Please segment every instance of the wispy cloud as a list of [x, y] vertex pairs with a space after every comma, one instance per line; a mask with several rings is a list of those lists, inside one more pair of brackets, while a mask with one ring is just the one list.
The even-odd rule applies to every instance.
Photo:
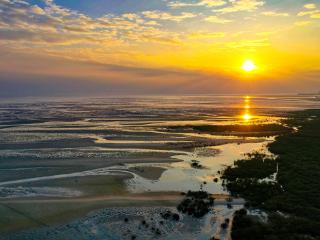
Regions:
[[230, 42], [226, 43], [226, 47], [227, 46], [231, 48], [254, 48], [265, 47], [270, 45], [269, 39], [265, 38], [261, 39], [245, 40], [243, 40]]
[[309, 16], [310, 18], [319, 19], [320, 17], [320, 11], [315, 4], [306, 4], [303, 6], [304, 10], [299, 12], [297, 15], [297, 16], [301, 17], [305, 16]]
[[157, 11], [145, 11], [141, 13], [146, 17], [146, 18], [159, 20], [163, 20], [180, 22], [184, 20], [189, 18], [193, 18], [197, 16], [198, 15], [193, 13], [187, 12], [183, 12], [179, 15], [173, 15], [167, 12]]
[[312, 22], [310, 21], [297, 21], [293, 24], [296, 26], [301, 27], [310, 25]]
[[224, 8], [212, 10], [215, 12], [222, 13], [222, 14], [229, 13], [244, 11], [253, 11], [257, 9], [265, 4], [265, 2], [260, 0], [230, 0], [231, 5], [224, 7]]
[[189, 2], [183, 1], [170, 1], [168, 4], [169, 7], [174, 8], [191, 7], [205, 6], [206, 7], [213, 7], [222, 6], [226, 4], [227, 2], [223, 0], [200, 0], [198, 1]]
[[290, 14], [285, 12], [268, 11], [263, 12], [261, 14], [265, 16], [276, 17], [286, 17], [290, 16]]
[[109, 46], [117, 43], [122, 45], [126, 42], [153, 41], [167, 43], [172, 43], [176, 41], [176, 34], [160, 29], [157, 20], [183, 21], [185, 19], [195, 17], [195, 14], [185, 13], [176, 16], [162, 12], [144, 12], [143, 14], [129, 13], [118, 15], [109, 14], [98, 18], [93, 18], [78, 12], [64, 8], [55, 4], [52, 0], [46, 0], [44, 9], [23, 1], [5, 0], [0, 1], [0, 40], [11, 41], [32, 41], [33, 44], [39, 44], [47, 42], [51, 43], [50, 47], [54, 47], [56, 43], [59, 45], [78, 44], [95, 44]]
[[203, 39], [220, 38], [225, 37], [226, 33], [224, 32], [211, 32], [197, 31], [199, 32], [195, 32], [188, 34], [188, 37], [191, 39]]
[[309, 11], [302, 11], [297, 14], [297, 16], [301, 17], [305, 16], [309, 16], [311, 18], [320, 18], [320, 10], [313, 10]]
[[206, 17], [205, 20], [206, 21], [212, 23], [224, 24], [232, 22], [232, 20], [216, 16], [208, 16], [210, 17]]
[[312, 4], [306, 4], [305, 3], [304, 8], [309, 9], [316, 9], [317, 8], [315, 4], [311, 3]]

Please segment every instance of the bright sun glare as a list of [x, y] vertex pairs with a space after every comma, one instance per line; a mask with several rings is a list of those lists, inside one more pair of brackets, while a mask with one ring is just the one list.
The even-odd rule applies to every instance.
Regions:
[[242, 117], [243, 119], [247, 121], [251, 119], [253, 117], [249, 114], [244, 114]]
[[257, 68], [256, 67], [256, 66], [252, 60], [247, 60], [243, 63], [242, 68], [243, 70], [249, 72]]

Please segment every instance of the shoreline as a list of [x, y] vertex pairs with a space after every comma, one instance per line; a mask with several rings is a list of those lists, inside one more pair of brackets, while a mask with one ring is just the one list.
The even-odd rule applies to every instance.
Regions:
[[[13, 213], [10, 215], [18, 215], [20, 219], [19, 223], [14, 226], [11, 224], [2, 224], [0, 220], [0, 225], [3, 233], [6, 235], [17, 232], [30, 230], [36, 227], [50, 226], [52, 227], [62, 225], [80, 219], [84, 219], [89, 215], [97, 211], [110, 208], [119, 208], [119, 209], [131, 207], [175, 207], [180, 203], [184, 196], [176, 192], [152, 192], [154, 193], [132, 194], [113, 196], [89, 197], [83, 197], [68, 199], [40, 199], [42, 198], [32, 199], [6, 200], [0, 200], [0, 212], [4, 210]], [[246, 202], [240, 198], [229, 201], [229, 195], [221, 194], [211, 194], [215, 199], [215, 207], [225, 207], [229, 204], [233, 206], [241, 206]], [[34, 211], [35, 209], [37, 213], [35, 216]], [[34, 226], [35, 224], [39, 226]]]

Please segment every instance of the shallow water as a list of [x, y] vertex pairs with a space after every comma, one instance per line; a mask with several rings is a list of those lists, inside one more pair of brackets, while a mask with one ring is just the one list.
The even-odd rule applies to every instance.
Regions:
[[[240, 136], [233, 132], [225, 133], [207, 133], [195, 131], [191, 128], [182, 130], [171, 126], [222, 125], [253, 125], [278, 123], [282, 119], [286, 117], [289, 111], [320, 107], [320, 102], [311, 96], [278, 96], [170, 96], [102, 98], [57, 98], [51, 99], [31, 98], [0, 101], [0, 200], [40, 198], [45, 201], [54, 198], [69, 198], [73, 202], [74, 198], [87, 196], [86, 188], [82, 188], [79, 179], [93, 178], [98, 182], [104, 176], [125, 176], [118, 181], [125, 181], [127, 190], [133, 193], [199, 190], [201, 186], [210, 193], [227, 193], [219, 178], [217, 183], [212, 181], [225, 166], [253, 151], [263, 151], [268, 154], [267, 145], [275, 137]], [[89, 214], [64, 225], [36, 229], [11, 234], [0, 239], [116, 239], [130, 239], [133, 234], [149, 239], [155, 239], [154, 232], [140, 228], [141, 219], [145, 218], [152, 224], [158, 227], [160, 220], [159, 212], [167, 210], [163, 207], [126, 207], [102, 209]], [[219, 227], [225, 218], [231, 218], [234, 211], [243, 206], [236, 202], [233, 209], [228, 209], [225, 204], [215, 206], [213, 210], [202, 219], [195, 219], [182, 215], [179, 222], [166, 222], [161, 228], [161, 235], [156, 239], [208, 239], [213, 236], [228, 240], [229, 229], [223, 230]], [[147, 170], [151, 167], [162, 167], [158, 178], [148, 178], [132, 170], [135, 166]], [[191, 163], [194, 159], [204, 167], [200, 169], [191, 168]], [[62, 180], [72, 181], [72, 186], [60, 184]], [[130, 217], [130, 224], [123, 224], [124, 217]], [[35, 206], [35, 213], [31, 208], [29, 214], [38, 214]], [[102, 183], [103, 189], [109, 186]]]
[[[279, 96], [170, 96], [102, 98], [57, 98], [51, 99], [31, 98], [11, 100], [1, 100], [0, 105], [0, 170], [1, 174], [0, 185], [7, 186], [12, 182], [19, 183], [54, 179], [58, 176], [63, 177], [81, 176], [85, 171], [97, 172], [101, 169], [109, 169], [111, 165], [120, 164], [117, 168], [125, 170], [141, 161], [153, 165], [164, 167], [166, 170], [158, 181], [151, 181], [133, 174], [134, 178], [127, 181], [128, 189], [133, 192], [154, 191], [185, 191], [190, 189], [197, 190], [204, 181], [208, 183], [203, 187], [210, 192], [224, 192], [220, 182], [216, 183], [212, 181], [218, 171], [235, 160], [242, 157], [244, 153], [265, 149], [265, 145], [272, 139], [264, 137], [243, 137], [228, 135], [201, 133], [192, 131], [182, 132], [166, 128], [172, 126], [199, 125], [219, 125], [242, 124], [247, 125], [276, 123], [286, 116], [286, 112], [299, 109], [319, 107], [319, 102], [310, 96]], [[194, 169], [190, 167], [191, 160], [198, 160], [206, 169]], [[157, 163], [160, 162], [169, 162], [177, 159], [183, 161], [179, 163]], [[197, 147], [199, 143], [206, 146]], [[129, 164], [123, 166], [124, 162]]]
[[[157, 181], [152, 181], [135, 175], [133, 179], [127, 180], [129, 190], [133, 192], [157, 191], [176, 191], [185, 192], [189, 190], [196, 191], [200, 189], [200, 185], [202, 185], [203, 189], [211, 193], [228, 193], [221, 184], [221, 179], [216, 183], [213, 181], [215, 177], [219, 177], [218, 171], [222, 170], [227, 165], [232, 165], [234, 160], [243, 158], [245, 153], [256, 151], [268, 153], [266, 147], [267, 141], [259, 143], [227, 144], [207, 148], [217, 150], [217, 153], [203, 156], [197, 152], [181, 155], [176, 155], [172, 157], [184, 161], [168, 165], [160, 164], [156, 166], [167, 167], [167, 169]], [[203, 165], [203, 169], [196, 169], [191, 167], [191, 161], [196, 159]], [[146, 167], [151, 164], [145, 164]], [[137, 166], [136, 164], [132, 166]]]

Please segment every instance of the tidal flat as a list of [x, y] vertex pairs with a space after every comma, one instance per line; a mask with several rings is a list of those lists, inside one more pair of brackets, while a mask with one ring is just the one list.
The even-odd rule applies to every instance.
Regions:
[[[156, 98], [140, 97], [121, 99], [102, 98], [96, 99], [55, 99], [55, 101], [45, 101], [41, 99], [32, 99], [22, 102], [0, 102], [0, 109], [0, 239], [67, 239], [71, 236], [84, 239], [208, 239], [214, 236], [220, 239], [230, 239], [231, 224], [225, 228], [221, 227], [226, 219], [232, 219], [233, 213], [244, 206], [244, 199], [235, 197], [232, 202], [228, 202], [230, 194], [221, 177], [221, 171], [236, 160], [243, 158], [244, 154], [257, 151], [270, 155], [267, 145], [273, 142], [277, 136], [295, 131], [295, 124], [291, 125], [284, 122], [293, 111], [309, 108], [319, 108], [319, 101], [309, 97], [297, 96], [260, 96], [256, 97], [228, 96], [185, 96], [181, 97], [162, 97]], [[215, 205], [204, 219], [194, 219], [179, 212], [180, 221], [174, 222], [161, 219], [160, 213], [169, 210], [176, 213], [176, 207], [183, 198], [180, 192], [196, 191], [202, 189], [215, 197]], [[149, 227], [141, 226], [142, 219], [149, 221]], [[195, 160], [202, 166], [195, 168], [192, 164]], [[187, 231], [185, 230], [191, 223], [194, 227]]]

